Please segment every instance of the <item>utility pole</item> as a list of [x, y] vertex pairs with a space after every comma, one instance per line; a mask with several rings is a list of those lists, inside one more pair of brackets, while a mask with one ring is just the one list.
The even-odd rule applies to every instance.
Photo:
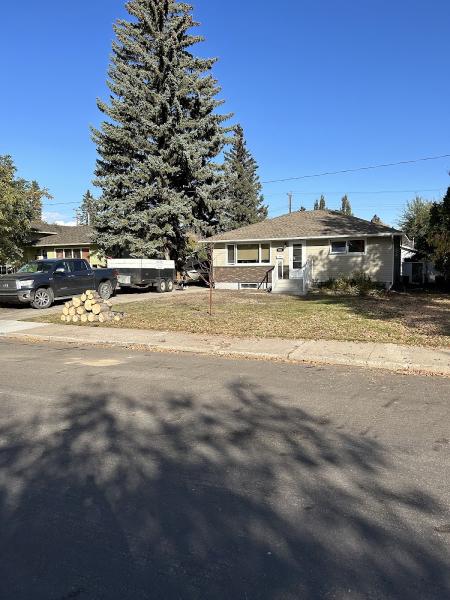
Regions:
[[293, 194], [292, 192], [288, 192], [288, 199], [289, 213], [293, 212], [292, 211], [292, 200]]

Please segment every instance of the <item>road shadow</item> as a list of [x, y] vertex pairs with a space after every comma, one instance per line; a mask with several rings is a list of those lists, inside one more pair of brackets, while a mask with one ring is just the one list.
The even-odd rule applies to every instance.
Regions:
[[144, 399], [121, 395], [113, 391], [79, 391], [68, 394], [49, 410], [26, 418], [4, 420], [0, 432], [0, 527], [1, 535], [0, 596], [6, 600], [79, 600], [207, 599], [374, 599], [441, 600], [450, 595], [449, 566], [443, 546], [433, 529], [421, 531], [417, 523], [445, 518], [439, 502], [414, 484], [387, 484], [387, 477], [397, 472], [382, 444], [363, 436], [349, 435], [327, 418], [315, 416], [242, 382], [233, 384], [222, 397], [201, 398], [181, 392], [161, 399], [149, 391]]

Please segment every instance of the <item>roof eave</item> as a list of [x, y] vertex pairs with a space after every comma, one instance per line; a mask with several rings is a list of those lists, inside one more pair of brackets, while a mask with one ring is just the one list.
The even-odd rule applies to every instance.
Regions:
[[369, 233], [365, 233], [357, 232], [337, 235], [331, 234], [319, 236], [299, 236], [295, 237], [291, 236], [275, 237], [257, 237], [241, 239], [231, 238], [217, 240], [213, 239], [208, 239], [198, 240], [198, 243], [210, 243], [214, 244], [219, 243], [231, 243], [246, 242], [273, 241], [318, 239], [343, 238], [353, 237], [357, 236], [362, 237], [387, 237], [395, 235], [402, 235], [402, 231], [389, 231], [391, 232]]

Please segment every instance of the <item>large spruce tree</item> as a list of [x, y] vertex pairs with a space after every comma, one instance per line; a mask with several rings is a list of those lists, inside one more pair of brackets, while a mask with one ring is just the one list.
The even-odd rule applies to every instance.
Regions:
[[267, 218], [268, 210], [264, 203], [264, 199], [261, 193], [262, 187], [257, 173], [258, 165], [248, 149], [245, 140], [243, 129], [239, 124], [236, 128], [230, 151], [226, 152], [224, 164], [226, 199], [226, 212], [227, 216], [226, 225], [227, 229], [233, 229], [261, 221]]
[[93, 132], [99, 155], [96, 170], [96, 184], [103, 189], [95, 222], [98, 244], [108, 255], [142, 257], [170, 256], [179, 263], [183, 261], [189, 231], [206, 235], [219, 229], [222, 217], [223, 187], [221, 168], [215, 161], [227, 140], [223, 122], [229, 117], [217, 114], [219, 88], [211, 73], [215, 59], [205, 59], [193, 55], [190, 49], [204, 38], [190, 33], [191, 28], [198, 25], [193, 19], [190, 5], [172, 0], [131, 0], [125, 5], [132, 19], [118, 21], [114, 28], [117, 38], [114, 42], [108, 82], [111, 93], [109, 103], [98, 101], [99, 109], [108, 117], [100, 129]]

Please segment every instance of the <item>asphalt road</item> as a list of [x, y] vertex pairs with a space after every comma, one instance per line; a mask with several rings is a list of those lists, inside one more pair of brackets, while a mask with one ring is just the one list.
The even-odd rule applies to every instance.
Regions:
[[450, 379], [426, 378], [346, 368], [306, 366], [120, 350], [24, 344], [0, 339], [0, 597], [4, 600], [282, 599], [397, 600], [443, 600], [450, 597], [449, 430]]

